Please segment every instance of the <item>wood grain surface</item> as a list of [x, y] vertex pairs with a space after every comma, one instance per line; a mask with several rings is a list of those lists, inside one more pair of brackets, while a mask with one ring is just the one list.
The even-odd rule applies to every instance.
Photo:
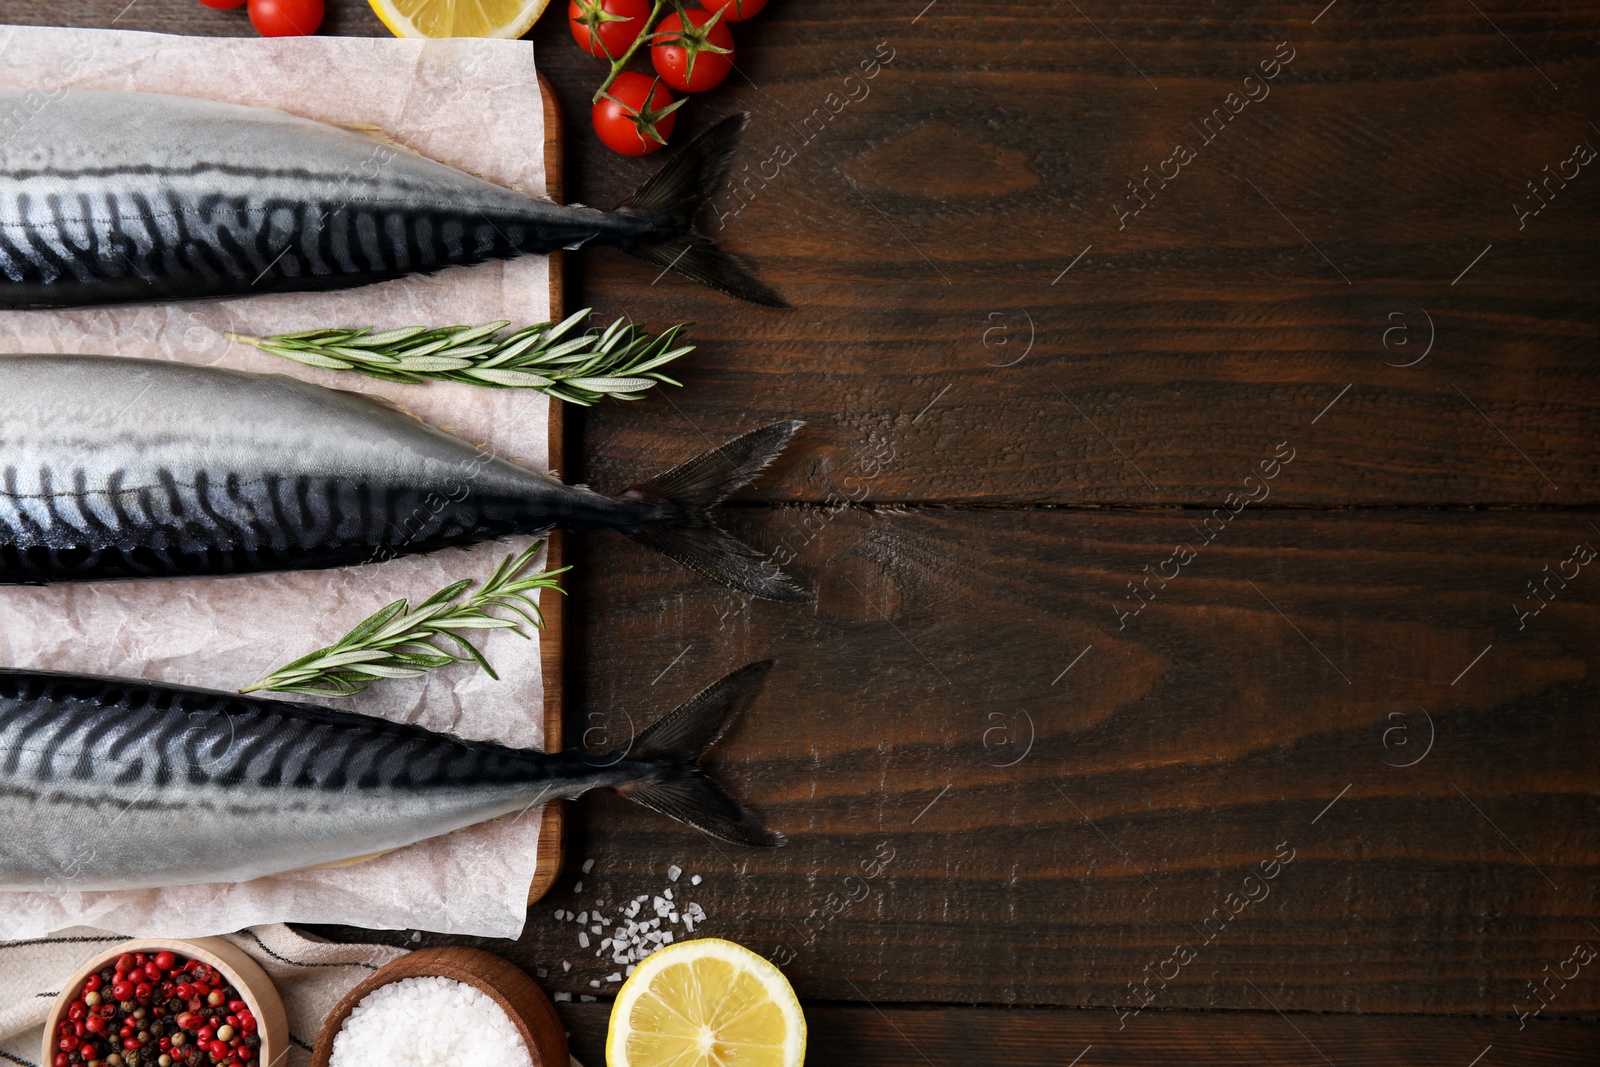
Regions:
[[[808, 1005], [816, 1063], [1407, 1063], [1445, 1065], [1595, 1062], [1600, 965], [1572, 963], [1577, 944], [1600, 945], [1600, 805], [1596, 799], [1600, 575], [1574, 547], [1600, 544], [1593, 354], [1600, 316], [1600, 167], [1561, 170], [1579, 142], [1600, 147], [1598, 3], [877, 3], [778, 0], [738, 35], [738, 74], [682, 111], [680, 139], [735, 109], [750, 111], [748, 201], [725, 190], [711, 228], [797, 305], [785, 313], [745, 307], [606, 250], [569, 260], [569, 303], [662, 324], [695, 321], [683, 389], [574, 416], [569, 476], [616, 490], [767, 418], [808, 419], [791, 450], [725, 517], [819, 590], [814, 609], [748, 602], [609, 534], [573, 538], [567, 688], [569, 738], [624, 735], [737, 665], [773, 655], [781, 661], [765, 693], [713, 762], [792, 842], [776, 853], [735, 852], [607, 795], [571, 807], [568, 869], [515, 946], [486, 942], [574, 999], [604, 992], [610, 971], [554, 911], [661, 890], [675, 862], [710, 917], [697, 932], [740, 940], [782, 961]], [[550, 17], [532, 35], [567, 110], [571, 199], [616, 204], [660, 164], [611, 156], [586, 133], [597, 68]], [[4, 21], [248, 34], [239, 16], [179, 0], [0, 0]], [[607, 1001], [561, 1005], [579, 1059], [599, 1063]], [[362, 3], [330, 0], [329, 32], [383, 33]]]
[[[541, 676], [544, 689], [544, 741], [548, 751], [560, 751], [564, 745], [566, 610], [564, 594], [540, 595], [540, 608], [545, 624], [540, 637]], [[543, 808], [535, 871], [530, 881], [527, 900], [531, 905], [547, 893], [559, 875], [565, 850], [566, 804], [553, 800]], [[565, 200], [564, 123], [553, 85], [542, 74], [538, 76], [544, 97], [544, 145], [547, 194], [557, 201]], [[550, 467], [559, 473], [568, 466], [566, 405], [552, 400], [549, 408], [548, 429]], [[549, 269], [551, 322], [565, 318], [565, 253], [557, 252], [550, 257]], [[546, 569], [554, 571], [566, 564], [568, 535], [565, 531], [551, 531], [547, 538]]]
[[[1593, 1022], [1530, 1026], [1519, 1034], [1513, 1024], [1484, 1019], [1278, 1015], [1270, 1011], [1231, 1013], [1159, 1012], [1119, 1030], [1117, 1017], [1109, 1011], [1011, 1010], [952, 1007], [938, 1009], [809, 1002], [806, 1006], [812, 1062], [839, 1067], [897, 1067], [904, 1064], [1005, 1064], [1017, 1067], [1137, 1067], [1178, 1064], [1188, 1067], [1238, 1067], [1243, 1064], [1282, 1064], [1291, 1067], [1325, 1067], [1329, 1064], [1383, 1064], [1389, 1067], [1466, 1067], [1479, 1057], [1474, 1067], [1531, 1067], [1592, 1062], [1600, 1040], [1600, 1027]], [[603, 1064], [606, 1004], [578, 1004], [566, 1013], [573, 1054], [586, 1064]]]
[[[1168, 972], [1155, 1007], [1258, 1007], [1249, 980], [1287, 1011], [1508, 1013], [1580, 941], [1595, 942], [1600, 813], [1594, 794], [1600, 583], [1584, 574], [1520, 631], [1512, 606], [1523, 584], [1582, 542], [1600, 544], [1597, 514], [1457, 513], [1247, 511], [1135, 617], [1118, 618], [1126, 581], [1194, 536], [1183, 513], [919, 509], [892, 514], [848, 509], [819, 531], [801, 558], [817, 561], [819, 602], [811, 613], [745, 603], [645, 558], [627, 579], [590, 581], [574, 606], [573, 674], [592, 725], [620, 737], [731, 667], [765, 655], [780, 661], [767, 690], [715, 763], [792, 841], [779, 852], [734, 852], [606, 795], [575, 806], [573, 860], [596, 859], [579, 895], [569, 880], [534, 910], [516, 958], [552, 969], [551, 982], [577, 993], [615, 968], [576, 947], [575, 927], [553, 913], [660, 891], [669, 864], [708, 878], [693, 890], [722, 935], [796, 958], [785, 968], [805, 997], [1122, 1007], [1150, 973]], [[1600, 982], [1572, 980], [1550, 1010], [1590, 1014], [1600, 1007]], [[740, 513], [749, 533], [785, 527], [806, 508]], [[1268, 886], [1250, 875], [1281, 851], [1294, 857]], [[895, 856], [877, 880], [861, 874], [882, 845]], [[1180, 944], [1198, 955], [1181, 969], [1166, 962]]]

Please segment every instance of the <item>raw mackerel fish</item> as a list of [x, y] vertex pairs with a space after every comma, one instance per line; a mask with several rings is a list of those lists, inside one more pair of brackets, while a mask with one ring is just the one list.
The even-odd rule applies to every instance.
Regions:
[[[609, 212], [531, 197], [406, 150], [371, 132], [331, 125], [270, 109], [155, 93], [69, 90], [0, 144], [0, 308], [45, 308], [347, 288], [450, 266], [608, 244], [740, 299], [783, 307], [782, 298], [692, 227], [695, 213], [721, 187], [746, 116], [729, 116], [686, 147], [624, 204]], [[27, 92], [0, 92], [0, 114], [26, 113]]]
[[134, 889], [209, 882], [236, 882], [291, 870], [365, 858], [546, 802], [604, 786], [727, 842], [772, 847], [784, 841], [702, 772], [696, 761], [755, 698], [772, 665], [766, 660], [736, 670], [609, 754], [545, 753], [460, 738], [325, 707], [141, 682], [22, 671], [0, 672], [0, 890], [49, 892]]
[[765, 599], [795, 601], [811, 599], [758, 552], [717, 528], [706, 510], [751, 479], [779, 453], [801, 423], [779, 422], [754, 430], [613, 498], [502, 459], [372, 398], [310, 384], [292, 377], [121, 357], [62, 355], [0, 355], [0, 584], [254, 573], [351, 565], [551, 529], [612, 528], [731, 588]]

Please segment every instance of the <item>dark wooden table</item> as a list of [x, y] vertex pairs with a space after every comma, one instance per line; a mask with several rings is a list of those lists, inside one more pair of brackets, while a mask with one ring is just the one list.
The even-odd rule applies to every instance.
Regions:
[[[607, 252], [578, 256], [573, 305], [698, 326], [685, 389], [576, 418], [573, 476], [616, 488], [736, 431], [782, 416], [810, 420], [785, 461], [729, 511], [730, 526], [786, 555], [820, 594], [814, 609], [747, 602], [617, 538], [585, 538], [576, 549], [570, 659], [571, 735], [647, 719], [734, 666], [775, 655], [781, 667], [718, 765], [792, 840], [776, 853], [734, 852], [608, 796], [577, 803], [568, 872], [506, 954], [576, 996], [613, 968], [581, 951], [555, 910], [660, 890], [669, 863], [702, 875], [703, 929], [778, 957], [808, 1004], [815, 1064], [1514, 1064], [1600, 1062], [1600, 963], [1575, 962], [1600, 943], [1600, 651], [1597, 473], [1600, 172], [1575, 145], [1600, 146], [1600, 3], [1024, 3], [776, 1], [739, 39], [739, 78], [683, 114], [687, 133], [736, 108], [754, 114], [743, 162], [769, 176], [719, 233], [797, 305], [790, 313], [747, 308]], [[614, 204], [657, 165], [610, 156], [588, 136], [586, 99], [597, 73], [555, 16], [532, 35], [568, 110], [573, 198]], [[2, 0], [3, 20], [218, 34], [247, 32], [239, 18], [183, 0]], [[608, 1002], [562, 1005], [580, 1059], [599, 1064]], [[330, 0], [329, 33], [382, 33], [359, 0]], [[845, 79], [875, 54], [890, 59], [870, 82]]]

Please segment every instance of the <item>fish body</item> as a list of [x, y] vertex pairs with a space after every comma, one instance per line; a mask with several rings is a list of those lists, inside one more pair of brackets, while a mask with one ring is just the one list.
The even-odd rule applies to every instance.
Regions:
[[[757, 595], [786, 600], [801, 596], [771, 564], [709, 523], [704, 507], [746, 481], [781, 449], [799, 423], [776, 423], [715, 451], [720, 461], [690, 485], [672, 472], [614, 498], [507, 461], [373, 399], [284, 376], [118, 357], [55, 355], [0, 356], [0, 584], [251, 573], [349, 565], [549, 529], [615, 529], [673, 555], [706, 575]], [[726, 466], [730, 447], [742, 457], [742, 466]]]
[[[624, 206], [609, 212], [528, 196], [362, 133], [272, 109], [155, 93], [73, 90], [60, 95], [0, 145], [0, 308], [46, 308], [346, 288], [441, 268], [596, 244], [616, 246], [663, 265], [687, 248], [690, 262], [671, 268], [747, 300], [781, 304], [782, 300], [692, 229], [692, 216], [724, 172], [744, 118], [712, 128]], [[0, 114], [22, 105], [25, 92], [0, 92]], [[709, 182], [691, 194], [691, 182]]]
[[460, 738], [330, 708], [159, 684], [11, 670], [0, 674], [0, 891], [113, 890], [243, 880], [390, 851], [540, 803], [602, 787], [620, 788], [632, 799], [735, 843], [768, 846], [782, 841], [700, 772], [694, 762], [753, 699], [771, 666], [766, 661], [735, 671], [612, 754], [546, 753]]

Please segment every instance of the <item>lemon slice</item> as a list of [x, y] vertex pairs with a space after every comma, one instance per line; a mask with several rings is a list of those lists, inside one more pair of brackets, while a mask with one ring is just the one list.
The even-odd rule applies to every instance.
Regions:
[[370, 7], [395, 36], [405, 38], [432, 38], [471, 37], [517, 39], [528, 31], [547, 5], [548, 0], [369, 0]]
[[607, 1067], [799, 1067], [805, 1056], [806, 1025], [799, 1003], [789, 983], [773, 964], [750, 950], [726, 940], [707, 938], [673, 943], [647, 956], [623, 986], [611, 1012], [607, 1046]]

